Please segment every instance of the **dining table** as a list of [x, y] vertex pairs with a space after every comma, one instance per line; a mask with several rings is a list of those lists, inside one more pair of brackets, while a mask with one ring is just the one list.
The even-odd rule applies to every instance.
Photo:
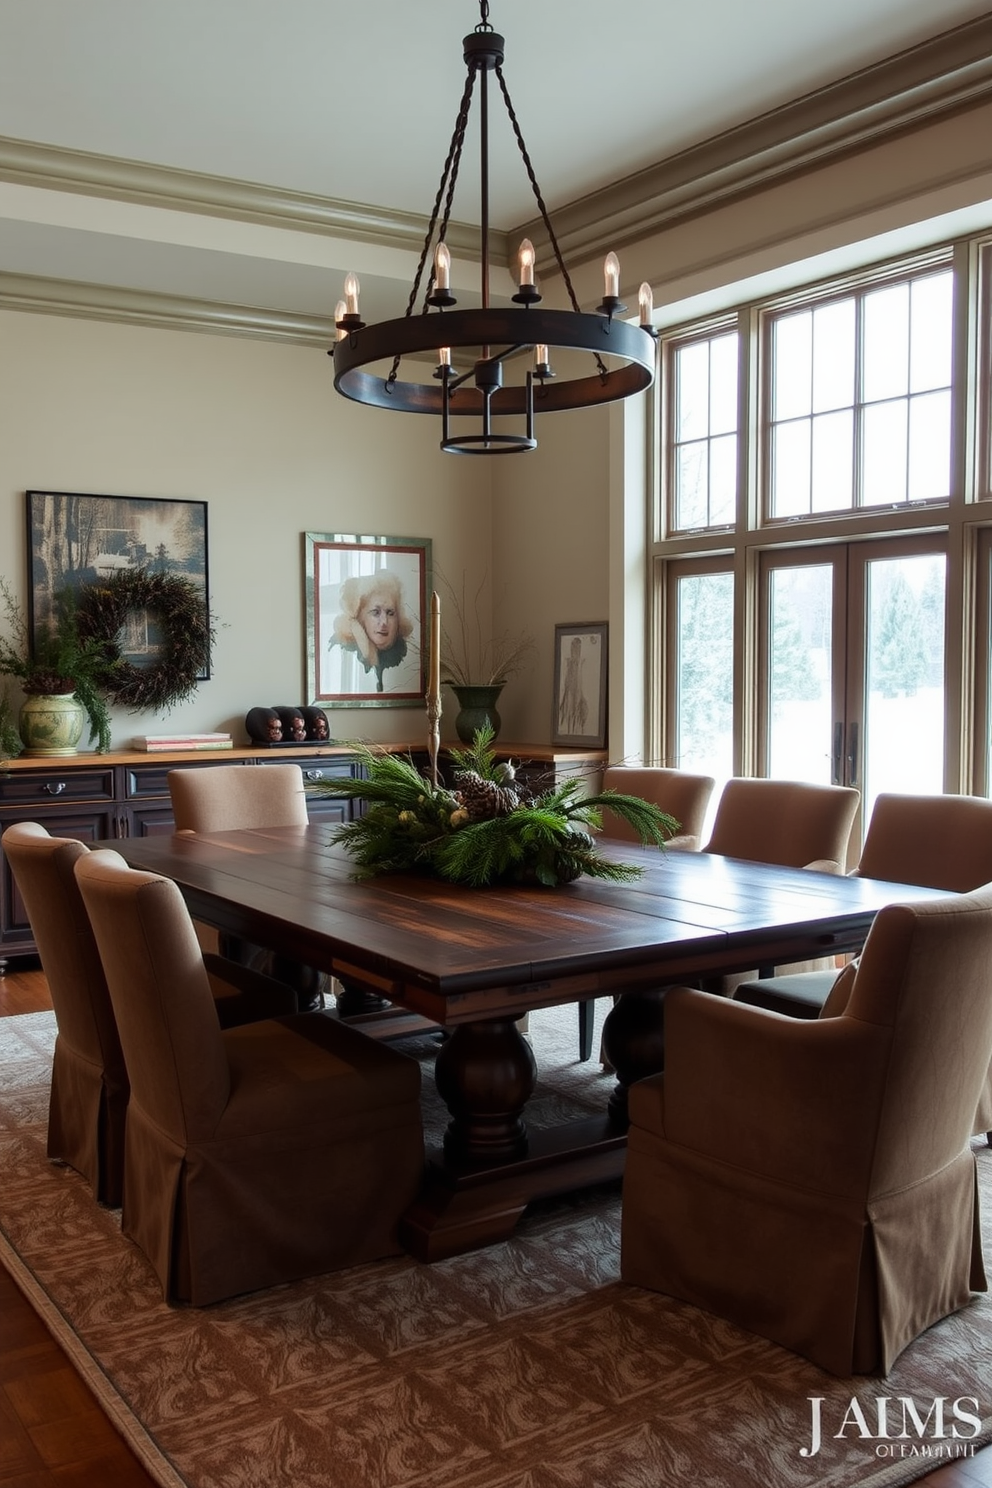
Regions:
[[[931, 889], [724, 857], [603, 841], [603, 853], [641, 870], [632, 883], [586, 877], [552, 888], [529, 883], [474, 889], [424, 876], [392, 875], [358, 878], [353, 860], [335, 840], [335, 824], [128, 839], [112, 844], [131, 866], [175, 880], [195, 920], [327, 972], [353, 993], [371, 995], [441, 1028], [434, 1079], [451, 1118], [441, 1147], [428, 1153], [423, 1190], [402, 1221], [401, 1238], [412, 1255], [430, 1262], [508, 1237], [530, 1202], [622, 1175], [626, 1143], [626, 1092], [631, 1082], [664, 1067], [664, 990], [673, 984], [859, 951], [881, 906], [936, 897]], [[603, 1032], [617, 1083], [602, 1113], [535, 1129], [527, 1124], [527, 1106], [537, 1080], [534, 1055], [517, 1022], [528, 1011], [601, 997], [615, 999]]]

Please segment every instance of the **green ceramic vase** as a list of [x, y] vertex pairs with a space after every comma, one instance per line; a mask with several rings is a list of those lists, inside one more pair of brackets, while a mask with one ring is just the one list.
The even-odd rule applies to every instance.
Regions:
[[494, 737], [498, 736], [501, 725], [501, 719], [496, 707], [503, 683], [488, 685], [451, 685], [460, 709], [455, 719], [455, 729], [459, 739], [466, 744], [472, 744], [477, 729], [488, 721], [494, 730]]

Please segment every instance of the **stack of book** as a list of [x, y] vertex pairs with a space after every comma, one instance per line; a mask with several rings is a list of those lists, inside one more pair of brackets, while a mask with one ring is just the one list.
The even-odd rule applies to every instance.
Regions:
[[230, 733], [188, 733], [180, 734], [140, 735], [132, 738], [133, 749], [151, 752], [229, 749], [233, 747], [232, 737]]

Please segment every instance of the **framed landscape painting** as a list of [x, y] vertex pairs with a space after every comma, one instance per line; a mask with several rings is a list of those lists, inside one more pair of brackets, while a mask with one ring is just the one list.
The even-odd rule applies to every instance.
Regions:
[[607, 622], [555, 625], [554, 666], [554, 704], [552, 726], [552, 744], [563, 746], [604, 748], [606, 744], [607, 722]]
[[431, 539], [305, 533], [306, 656], [308, 700], [318, 706], [371, 706], [424, 705], [426, 693], [427, 617], [431, 578]]
[[[203, 594], [204, 626], [209, 632], [207, 532], [207, 503], [202, 501], [39, 491], [27, 491], [27, 517], [30, 639], [50, 623], [59, 591], [93, 585], [125, 570], [184, 577]], [[160, 620], [152, 612], [130, 612], [119, 643], [122, 657], [136, 666], [153, 665], [162, 652], [165, 639]], [[209, 677], [209, 666], [203, 666], [197, 680]]]

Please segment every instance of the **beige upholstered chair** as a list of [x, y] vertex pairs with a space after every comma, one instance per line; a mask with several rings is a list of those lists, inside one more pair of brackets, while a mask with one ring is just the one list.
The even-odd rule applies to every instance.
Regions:
[[[886, 793], [876, 797], [861, 857], [854, 875], [961, 892], [973, 890], [992, 881], [992, 801], [984, 798], [956, 795], [915, 796]], [[735, 994], [738, 1000], [798, 1017], [817, 1018], [837, 975], [836, 968], [756, 979], [739, 985]]]
[[9, 826], [2, 837], [3, 850], [24, 903], [51, 996], [58, 1029], [53, 1062], [47, 1144], [48, 1158], [68, 1164], [86, 1178], [97, 1200], [116, 1207], [121, 1201], [125, 1121], [129, 1090], [122, 1049], [100, 958], [74, 876], [74, 863], [89, 851], [81, 841], [51, 837], [43, 826], [30, 822]]
[[[297, 764], [287, 763], [259, 766], [229, 765], [169, 770], [167, 778], [177, 831], [201, 834], [242, 829], [258, 829], [307, 826], [308, 817], [302, 772]], [[220, 936], [220, 948], [226, 957], [249, 965], [294, 987], [302, 1010], [322, 1007], [331, 979], [296, 960], [247, 943], [233, 936]]]
[[682, 987], [670, 990], [666, 1005], [666, 1070], [631, 1086], [629, 1135], [622, 1218], [621, 1278], [697, 1305], [776, 1342], [840, 1376], [888, 1369], [912, 1338], [986, 1288], [978, 1226], [975, 1161], [969, 1142], [974, 1112], [992, 1055], [992, 998], [987, 987], [992, 954], [992, 888], [974, 894], [881, 909], [857, 967], [843, 973], [850, 997], [837, 1015], [804, 1022]]
[[759, 778], [734, 777], [726, 782], [720, 798], [711, 836], [702, 851], [754, 861], [833, 872], [845, 872], [850, 835], [860, 798], [859, 792], [852, 788]]
[[298, 764], [284, 763], [259, 766], [230, 765], [170, 770], [167, 777], [176, 830], [205, 833], [254, 828], [307, 826], [308, 818], [302, 773]]
[[187, 1300], [196, 1305], [398, 1252], [397, 1221], [418, 1191], [424, 1167], [419, 1064], [321, 1013], [294, 1015], [221, 1031], [213, 1011], [207, 976], [187, 908], [176, 885], [159, 876], [131, 870], [117, 853], [99, 850], [79, 858], [75, 871], [102, 958], [131, 1084], [125, 1146], [123, 1230], [150, 1259], [167, 1300]]
[[[845, 873], [851, 832], [861, 794], [853, 788], [760, 778], [734, 777], [727, 781], [720, 798], [711, 836], [703, 851], [747, 860], [834, 873]], [[729, 997], [741, 982], [759, 973], [746, 971], [703, 979], [701, 985], [709, 991]], [[803, 970], [818, 963], [803, 963]]]
[[[604, 771], [603, 787], [639, 797], [653, 803], [679, 823], [679, 833], [666, 844], [666, 850], [698, 850], [706, 814], [715, 781], [712, 777], [664, 767], [634, 766], [610, 766]], [[580, 1061], [587, 1061], [591, 1055], [595, 1015], [595, 999], [579, 1002], [579, 1027]], [[603, 837], [630, 842], [640, 841], [635, 830], [621, 818], [605, 810]]]
[[[668, 849], [698, 850], [705, 817], [715, 782], [713, 777], [670, 768], [642, 766], [609, 766], [604, 773], [603, 788], [638, 796], [656, 805], [679, 823], [679, 832], [667, 845]], [[633, 828], [620, 818], [605, 811], [603, 836], [633, 842], [640, 840]]]

